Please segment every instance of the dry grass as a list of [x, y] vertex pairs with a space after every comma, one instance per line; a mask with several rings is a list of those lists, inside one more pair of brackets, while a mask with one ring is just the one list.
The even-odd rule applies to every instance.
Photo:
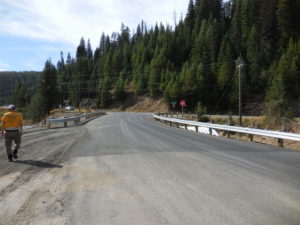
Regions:
[[[254, 134], [253, 138], [253, 142], [265, 144], [273, 146], [278, 146], [278, 139], [269, 137], [259, 136], [255, 136]], [[284, 148], [288, 150], [291, 150], [300, 151], [300, 143], [296, 141], [284, 140]], [[232, 134], [231, 133], [230, 138], [239, 139], [246, 141], [250, 141], [250, 138], [247, 136], [249, 135], [242, 134], [244, 135], [236, 134]], [[226, 133], [222, 131], [221, 135], [226, 136]]]

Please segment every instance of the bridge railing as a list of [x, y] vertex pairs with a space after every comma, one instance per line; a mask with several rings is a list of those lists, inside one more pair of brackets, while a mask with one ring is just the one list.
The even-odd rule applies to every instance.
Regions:
[[72, 122], [76, 125], [83, 119], [85, 120], [100, 116], [106, 114], [106, 112], [91, 112], [93, 113], [89, 113], [76, 116], [72, 117], [57, 119], [47, 119], [46, 121], [48, 130], [54, 124], [58, 124], [63, 123], [64, 125], [64, 127], [66, 127], [68, 126], [68, 122]]
[[232, 126], [216, 124], [199, 122], [184, 120], [172, 118], [165, 117], [154, 114], [153, 113], [153, 117], [157, 120], [159, 120], [166, 123], [169, 122], [172, 127], [172, 123], [176, 124], [178, 128], [181, 123], [187, 130], [187, 126], [194, 126], [197, 132], [198, 132], [198, 127], [205, 127], [209, 128], [210, 134], [212, 134], [212, 129], [223, 131], [227, 132], [227, 137], [230, 137], [230, 132], [233, 132], [247, 134], [249, 135], [250, 141], [253, 141], [253, 135], [263, 136], [270, 137], [278, 139], [278, 146], [283, 147], [284, 143], [284, 140], [300, 141], [300, 134], [291, 133], [275, 131], [251, 128]]

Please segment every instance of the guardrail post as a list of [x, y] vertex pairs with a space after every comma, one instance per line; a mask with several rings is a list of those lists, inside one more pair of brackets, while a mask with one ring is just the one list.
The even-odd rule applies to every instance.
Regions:
[[284, 147], [284, 140], [282, 139], [278, 139], [278, 147]]
[[253, 141], [253, 137], [254, 135], [253, 134], [249, 134], [249, 138], [252, 143]]
[[170, 120], [170, 126], [172, 126], [172, 122]]
[[226, 131], [227, 137], [228, 138], [230, 138], [230, 131]]
[[198, 126], [195, 126], [195, 129], [198, 134]]
[[209, 128], [209, 134], [212, 135], [212, 128]]
[[164, 120], [165, 124], [167, 123], [166, 119], [165, 122]]
[[176, 123], [176, 127], [179, 128], [179, 123]]
[[67, 122], [64, 122], [64, 127], [67, 127]]
[[185, 130], [187, 130], [187, 124], [185, 124]]

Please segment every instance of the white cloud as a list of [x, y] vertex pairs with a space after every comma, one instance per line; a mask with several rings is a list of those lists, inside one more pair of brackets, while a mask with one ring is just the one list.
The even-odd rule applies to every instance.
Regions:
[[168, 23], [173, 25], [173, 15], [175, 9], [178, 20], [181, 14], [185, 15], [188, 2], [188, 0], [128, 0], [126, 1], [120, 0], [34, 0], [2, 0], [2, 10], [0, 10], [0, 33], [49, 41], [67, 43], [77, 46], [82, 35], [87, 39], [91, 39], [93, 46], [98, 45], [101, 33], [104, 32], [109, 35], [113, 32], [118, 32], [122, 22], [132, 30], [143, 20], [150, 26], [158, 22]]

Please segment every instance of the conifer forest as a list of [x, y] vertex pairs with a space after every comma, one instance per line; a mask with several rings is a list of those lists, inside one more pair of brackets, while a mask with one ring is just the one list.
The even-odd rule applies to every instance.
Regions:
[[[241, 86], [243, 112], [250, 115], [253, 109], [259, 109], [259, 114], [278, 118], [299, 116], [300, 87], [300, 0], [233, 0], [229, 1], [215, 0], [187, 0], [188, 9], [185, 15], [174, 15], [174, 24], [163, 24], [158, 21], [155, 26], [148, 26], [146, 21], [141, 21], [134, 30], [130, 30], [125, 24], [121, 24], [120, 31], [111, 34], [99, 33], [99, 44], [95, 50], [91, 48], [90, 40], [82, 37], [76, 50], [75, 56], [61, 52], [61, 58], [57, 63], [47, 59], [43, 70], [40, 74], [36, 88], [31, 97], [24, 107], [36, 118], [48, 113], [53, 108], [63, 104], [67, 101], [70, 105], [79, 106], [81, 99], [94, 99], [97, 103], [97, 107], [105, 109], [113, 103], [126, 101], [129, 95], [148, 96], [155, 99], [163, 98], [166, 103], [177, 102], [176, 109], [180, 111], [179, 100], [185, 99], [188, 111], [194, 112], [196, 106], [200, 104], [207, 109], [207, 114], [225, 114], [238, 112], [239, 98], [239, 81]], [[19, 98], [25, 94], [18, 95], [16, 90], [14, 97], [16, 104], [20, 104]], [[21, 81], [16, 88], [22, 89], [21, 85], [27, 85]], [[181, 19], [176, 20], [176, 16]]]

